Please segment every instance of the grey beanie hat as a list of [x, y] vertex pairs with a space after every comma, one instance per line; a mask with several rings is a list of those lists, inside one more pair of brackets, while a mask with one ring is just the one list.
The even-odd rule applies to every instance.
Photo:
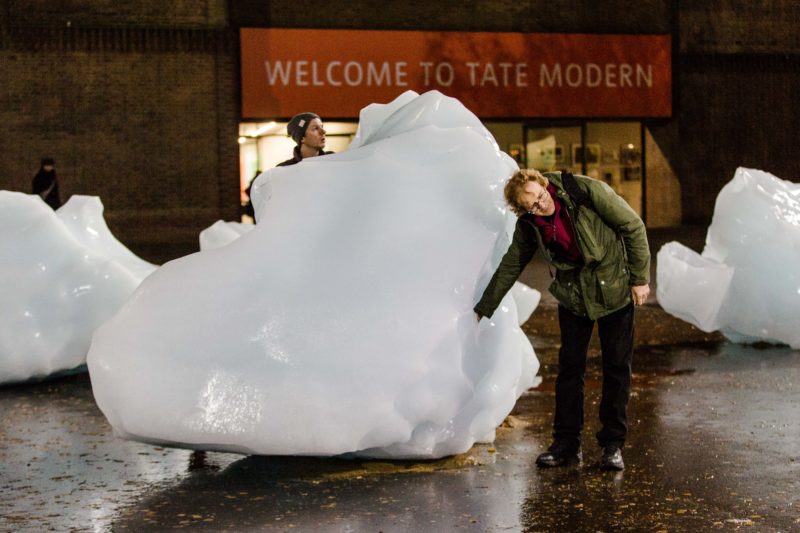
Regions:
[[303, 112], [292, 117], [287, 126], [288, 135], [294, 140], [297, 145], [300, 145], [302, 140], [309, 125], [312, 120], [321, 118], [317, 114], [310, 112]]

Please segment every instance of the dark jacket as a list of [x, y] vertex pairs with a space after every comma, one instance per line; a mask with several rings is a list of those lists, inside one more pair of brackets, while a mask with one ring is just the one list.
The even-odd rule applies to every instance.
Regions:
[[41, 168], [32, 180], [32, 187], [33, 193], [41, 196], [44, 192], [43, 200], [54, 210], [58, 209], [61, 205], [58, 181], [55, 170], [47, 171]]
[[631, 207], [604, 182], [583, 176], [576, 176], [577, 183], [589, 196], [590, 206], [577, 206], [563, 188], [560, 172], [544, 173], [557, 190], [557, 196], [567, 210], [583, 260], [581, 265], [564, 261], [553, 255], [543, 244], [541, 235], [529, 213], [518, 218], [512, 242], [474, 310], [481, 316], [491, 317], [500, 302], [538, 250], [541, 249], [545, 258], [555, 269], [555, 275], [549, 290], [559, 303], [575, 314], [588, 317], [593, 320], [616, 311], [631, 303], [630, 286], [649, 284], [650, 254], [644, 223]]
[[[293, 165], [298, 163], [303, 160], [300, 149], [300, 146], [295, 146], [293, 153], [293, 157], [292, 158], [282, 162], [277, 165], [278, 167], [285, 166]], [[320, 151], [319, 156], [332, 154], [333, 152]]]

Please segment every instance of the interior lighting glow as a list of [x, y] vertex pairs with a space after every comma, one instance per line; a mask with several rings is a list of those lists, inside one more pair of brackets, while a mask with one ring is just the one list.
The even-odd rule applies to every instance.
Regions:
[[263, 134], [267, 132], [276, 126], [276, 122], [275, 121], [271, 121], [257, 129], [248, 136], [252, 137], [256, 137]]

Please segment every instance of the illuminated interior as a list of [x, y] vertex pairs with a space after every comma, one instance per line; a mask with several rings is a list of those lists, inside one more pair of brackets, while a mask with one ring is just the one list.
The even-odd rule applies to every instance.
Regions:
[[[286, 131], [287, 122], [271, 121], [267, 122], [252, 122], [240, 123], [239, 127], [240, 163], [240, 197], [242, 204], [246, 203], [248, 199], [245, 191], [255, 176], [261, 172], [274, 167], [279, 163], [291, 158], [295, 144]], [[326, 151], [341, 152], [346, 150], [356, 132], [357, 122], [324, 122], [324, 127], [326, 131]]]

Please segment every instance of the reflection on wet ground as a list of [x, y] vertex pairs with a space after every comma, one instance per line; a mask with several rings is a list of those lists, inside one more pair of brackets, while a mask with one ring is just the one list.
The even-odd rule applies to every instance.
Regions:
[[533, 466], [534, 457], [549, 444], [557, 341], [551, 307], [543, 306], [526, 326], [542, 362], [543, 385], [526, 393], [498, 432], [494, 445], [477, 445], [466, 454], [438, 461], [397, 462], [283, 457], [255, 457], [164, 448], [117, 439], [94, 403], [86, 374], [48, 382], [0, 389], [0, 531], [152, 531], [179, 529], [217, 531], [554, 531], [800, 531], [800, 352], [783, 347], [741, 347], [699, 332], [667, 316], [653, 305], [639, 311], [630, 440], [625, 450], [626, 470], [621, 473], [600, 472], [595, 465], [600, 453], [593, 441], [600, 388], [598, 350], [591, 350], [583, 465], [574, 468], [540, 471]]

